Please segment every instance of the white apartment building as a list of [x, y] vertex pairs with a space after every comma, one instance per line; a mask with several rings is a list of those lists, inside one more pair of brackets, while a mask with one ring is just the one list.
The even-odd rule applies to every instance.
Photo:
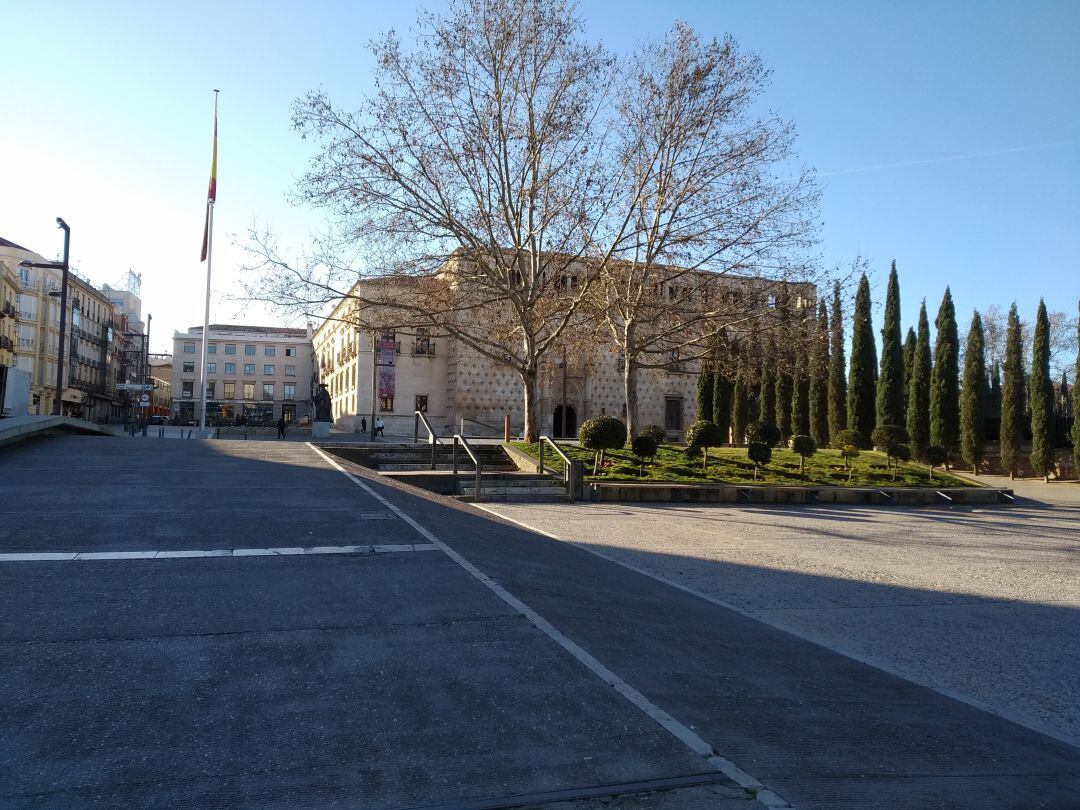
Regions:
[[[211, 324], [208, 334], [206, 387], [207, 425], [271, 425], [283, 416], [288, 423], [311, 415], [313, 388], [311, 336], [309, 329]], [[202, 326], [175, 333], [172, 363], [172, 417], [182, 424], [195, 423], [198, 413]]]

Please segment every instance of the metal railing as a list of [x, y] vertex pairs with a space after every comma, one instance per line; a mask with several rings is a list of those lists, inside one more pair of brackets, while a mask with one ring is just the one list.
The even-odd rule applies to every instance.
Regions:
[[564, 461], [563, 480], [566, 487], [568, 500], [573, 501], [575, 489], [574, 472], [574, 465], [569, 457], [557, 444], [553, 439], [545, 435], [541, 435], [538, 442], [539, 470], [541, 474], [545, 473], [545, 444], [550, 445], [555, 452]]
[[474, 497], [475, 501], [482, 501], [482, 463], [480, 459], [468, 442], [461, 434], [455, 434], [453, 438], [452, 461], [452, 466], [455, 484], [456, 485], [458, 473], [457, 446], [458, 447], [459, 442], [475, 465], [475, 493]]
[[414, 412], [414, 434], [413, 443], [419, 443], [419, 429], [421, 422], [428, 432], [428, 442], [431, 446], [431, 454], [430, 469], [435, 470], [437, 465], [437, 449], [440, 442], [439, 438], [433, 429], [424, 412], [418, 410]]

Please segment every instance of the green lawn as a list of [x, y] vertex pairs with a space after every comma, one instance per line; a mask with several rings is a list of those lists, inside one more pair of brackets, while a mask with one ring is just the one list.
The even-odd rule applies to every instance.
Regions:
[[[975, 485], [946, 474], [938, 467], [930, 481], [928, 466], [902, 462], [894, 473], [886, 469], [886, 457], [880, 452], [864, 451], [854, 461], [854, 471], [850, 480], [838, 451], [830, 449], [820, 451], [806, 459], [805, 474], [799, 474], [799, 457], [788, 449], [774, 449], [771, 462], [759, 471], [757, 484], [872, 487], [904, 486], [913, 487], [966, 487]], [[559, 444], [571, 458], [585, 462], [587, 481], [620, 481], [755, 484], [753, 464], [748, 461], [745, 448], [714, 448], [710, 450], [708, 469], [703, 472], [701, 457], [688, 457], [681, 446], [662, 445], [653, 461], [644, 466], [644, 475], [639, 475], [639, 462], [629, 449], [607, 451], [604, 468], [598, 476], [592, 476], [594, 453], [577, 445]], [[548, 446], [545, 450], [545, 464], [560, 472], [563, 467], [563, 461]], [[538, 459], [538, 445], [517, 442], [513, 445]]]

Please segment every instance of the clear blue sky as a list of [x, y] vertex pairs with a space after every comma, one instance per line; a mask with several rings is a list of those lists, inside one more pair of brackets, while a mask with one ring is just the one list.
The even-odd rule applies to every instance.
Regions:
[[[1080, 3], [1074, 2], [725, 2], [587, 0], [580, 5], [592, 36], [621, 51], [662, 32], [678, 17], [707, 34], [731, 33], [775, 71], [766, 104], [797, 124], [800, 159], [821, 172], [824, 261], [844, 262], [859, 251], [873, 262], [875, 294], [880, 299], [889, 262], [897, 259], [907, 328], [925, 295], [933, 316], [945, 285], [951, 283], [963, 329], [972, 309], [1017, 302], [1027, 320], [1044, 294], [1049, 307], [1075, 313], [1080, 284]], [[95, 283], [116, 282], [129, 267], [143, 274], [144, 309], [154, 314], [154, 350], [171, 348], [171, 332], [201, 322], [203, 269], [198, 260], [209, 159], [211, 89], [222, 89], [214, 321], [267, 322], [271, 316], [233, 301], [239, 252], [228, 242], [254, 221], [274, 224], [286, 241], [299, 242], [322, 217], [292, 208], [284, 199], [311, 149], [289, 129], [289, 102], [308, 89], [323, 86], [338, 104], [352, 105], [371, 87], [367, 39], [390, 26], [407, 32], [421, 4], [405, 3], [250, 3], [38, 2], [0, 5], [0, 24], [10, 45], [0, 76], [0, 178], [0, 235], [52, 258], [62, 243], [53, 218], [63, 216], [72, 226], [72, 258]]]

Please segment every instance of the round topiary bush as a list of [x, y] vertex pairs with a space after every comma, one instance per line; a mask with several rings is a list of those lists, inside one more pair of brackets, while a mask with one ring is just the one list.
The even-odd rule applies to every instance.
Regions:
[[664, 429], [659, 426], [654, 424], [646, 425], [640, 432], [640, 435], [649, 436], [653, 438], [657, 446], [662, 445], [666, 437]]
[[757, 443], [763, 443], [770, 447], [774, 446], [781, 440], [781, 434], [779, 428], [774, 424], [767, 422], [757, 421], [748, 425], [745, 431], [746, 439], [748, 444]]
[[633, 439], [631, 446], [632, 452], [640, 459], [639, 471], [639, 475], [643, 475], [643, 468], [645, 463], [645, 459], [655, 457], [658, 449], [658, 444], [652, 436], [643, 434]]
[[703, 450], [703, 470], [707, 469], [708, 457], [708, 448], [721, 446], [726, 440], [722, 430], [715, 423], [705, 420], [699, 420], [691, 425], [686, 434], [688, 446]]
[[595, 451], [594, 472], [595, 476], [603, 462], [604, 452], [609, 449], [618, 449], [625, 445], [627, 438], [626, 425], [612, 416], [601, 415], [585, 421], [581, 426], [579, 433], [579, 442], [584, 447]]
[[948, 452], [944, 447], [937, 445], [933, 445], [926, 448], [926, 459], [930, 468], [930, 479], [933, 480], [933, 470], [935, 466], [942, 465], [948, 461]]
[[868, 443], [866, 437], [859, 431], [852, 429], [846, 429], [838, 432], [832, 437], [831, 444], [834, 449], [842, 450], [847, 446], [851, 445], [857, 448], [868, 448]]
[[748, 444], [747, 453], [749, 459], [754, 465], [754, 480], [757, 480], [759, 468], [771, 461], [772, 451], [771, 446], [762, 442], [753, 441]]
[[791, 438], [790, 443], [791, 450], [800, 456], [800, 460], [799, 471], [801, 475], [804, 471], [804, 466], [805, 458], [816, 453], [817, 448], [813, 438], [807, 435], [796, 435]]

